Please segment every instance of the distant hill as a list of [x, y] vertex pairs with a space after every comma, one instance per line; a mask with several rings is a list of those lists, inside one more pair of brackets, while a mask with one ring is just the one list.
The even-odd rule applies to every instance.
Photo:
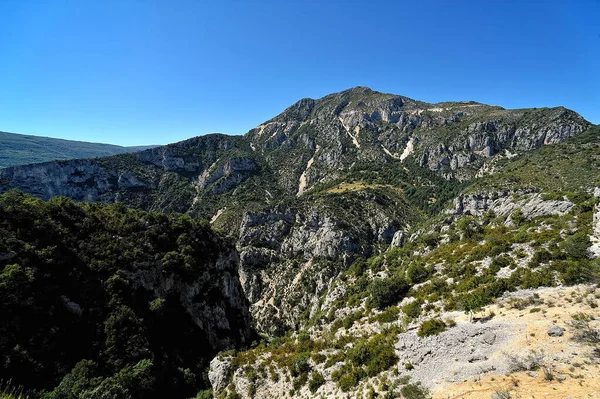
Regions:
[[125, 147], [116, 145], [67, 140], [18, 134], [5, 132], [0, 132], [0, 168], [57, 160], [63, 160], [79, 158], [88, 158], [104, 156], [133, 152], [155, 147], [156, 146], [143, 146]]

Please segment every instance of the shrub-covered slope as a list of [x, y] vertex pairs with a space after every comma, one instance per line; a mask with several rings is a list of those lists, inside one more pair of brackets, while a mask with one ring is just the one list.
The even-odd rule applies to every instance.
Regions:
[[50, 390], [49, 398], [113, 398], [188, 397], [207, 386], [206, 373], [208, 362], [220, 350], [248, 346], [254, 337], [246, 299], [241, 289], [237, 274], [238, 257], [232, 247], [206, 224], [181, 215], [150, 213], [128, 209], [124, 205], [77, 204], [61, 196], [46, 202], [12, 191], [0, 196], [0, 317], [0, 374], [4, 380], [30, 388]]

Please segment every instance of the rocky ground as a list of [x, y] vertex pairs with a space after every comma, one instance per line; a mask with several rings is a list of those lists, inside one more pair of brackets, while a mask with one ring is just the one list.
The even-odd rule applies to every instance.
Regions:
[[[474, 353], [483, 355], [487, 358], [483, 361], [480, 356], [474, 356], [474, 361], [450, 366], [454, 360], [453, 353], [431, 355], [426, 363], [415, 367], [414, 377], [425, 382], [439, 369], [437, 381], [430, 383], [434, 399], [467, 398], [491, 398], [495, 399], [514, 398], [598, 398], [600, 391], [600, 358], [591, 342], [583, 342], [578, 338], [582, 331], [573, 325], [574, 316], [584, 313], [592, 319], [588, 324], [597, 331], [600, 326], [600, 312], [598, 308], [600, 289], [592, 286], [577, 286], [568, 288], [548, 288], [518, 291], [486, 309], [486, 314], [496, 314], [490, 321], [483, 324], [496, 333], [497, 341], [490, 343], [482, 339]], [[464, 356], [472, 351], [470, 344], [452, 350]], [[457, 321], [457, 328], [470, 324], [466, 316], [461, 316]], [[457, 330], [452, 329], [437, 336], [456, 335]], [[445, 365], [436, 369], [427, 366], [437, 361]], [[473, 365], [478, 363], [483, 366], [478, 370]]]
[[[377, 376], [367, 379], [351, 392], [342, 392], [330, 378], [340, 365], [312, 364], [325, 378], [325, 382], [313, 393], [306, 386], [295, 391], [292, 387], [294, 378], [279, 368], [281, 378], [250, 381], [245, 370], [231, 369], [229, 363], [215, 359], [211, 364], [210, 378], [214, 388], [224, 389], [228, 384], [243, 398], [285, 398], [290, 397], [315, 398], [367, 398], [374, 394], [383, 397], [392, 390], [399, 391], [408, 382], [427, 388], [433, 399], [484, 398], [500, 399], [519, 398], [597, 398], [600, 391], [600, 311], [598, 307], [600, 300], [600, 288], [590, 285], [570, 286], [517, 291], [506, 295], [495, 303], [474, 314], [459, 312], [446, 312], [439, 315], [446, 321], [452, 320], [457, 324], [438, 335], [419, 338], [416, 326], [408, 326], [406, 332], [399, 334], [394, 348], [399, 360], [395, 367]], [[267, 353], [255, 360], [256, 366], [272, 355]], [[422, 398], [427, 396], [404, 396], [411, 399]]]

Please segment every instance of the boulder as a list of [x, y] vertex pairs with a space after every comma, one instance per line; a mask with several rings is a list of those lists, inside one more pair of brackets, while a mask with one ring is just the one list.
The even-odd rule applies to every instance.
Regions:
[[556, 325], [552, 325], [554, 326], [550, 326], [547, 331], [547, 334], [552, 337], [558, 337], [563, 336], [564, 332], [564, 329]]
[[214, 392], [219, 392], [226, 388], [229, 383], [229, 379], [231, 367], [231, 357], [224, 357], [216, 356], [210, 363], [210, 368], [208, 374], [209, 381], [212, 387]]

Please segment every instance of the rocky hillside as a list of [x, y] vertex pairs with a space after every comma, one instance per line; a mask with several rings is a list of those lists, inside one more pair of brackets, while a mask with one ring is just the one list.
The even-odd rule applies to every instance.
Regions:
[[0, 196], [0, 319], [0, 372], [3, 382], [32, 389], [49, 391], [44, 398], [118, 398], [189, 397], [208, 387], [206, 373], [209, 362], [217, 352], [227, 349], [248, 347], [256, 337], [237, 273], [238, 255], [230, 243], [203, 223], [178, 214], [166, 215], [127, 209], [121, 204], [77, 204], [60, 196], [45, 202], [13, 191]]
[[58, 160], [98, 157], [144, 150], [156, 146], [147, 146], [125, 147], [115, 145], [66, 140], [4, 132], [0, 132], [0, 142], [2, 145], [0, 148], [0, 168]]
[[359, 257], [369, 257], [397, 242], [429, 215], [435, 215], [481, 176], [492, 173], [526, 153], [561, 142], [587, 130], [591, 125], [574, 112], [563, 108], [511, 110], [470, 102], [451, 102], [431, 104], [359, 87], [317, 99], [304, 99], [242, 136], [210, 135], [140, 152], [90, 160], [61, 161], [0, 170], [0, 191], [16, 188], [44, 199], [60, 194], [79, 201], [122, 202], [133, 207], [162, 212], [177, 211], [205, 219], [234, 238], [240, 257], [240, 276], [245, 292], [252, 303], [252, 312], [260, 330], [278, 335], [297, 326], [303, 311], [314, 305], [332, 279]]

